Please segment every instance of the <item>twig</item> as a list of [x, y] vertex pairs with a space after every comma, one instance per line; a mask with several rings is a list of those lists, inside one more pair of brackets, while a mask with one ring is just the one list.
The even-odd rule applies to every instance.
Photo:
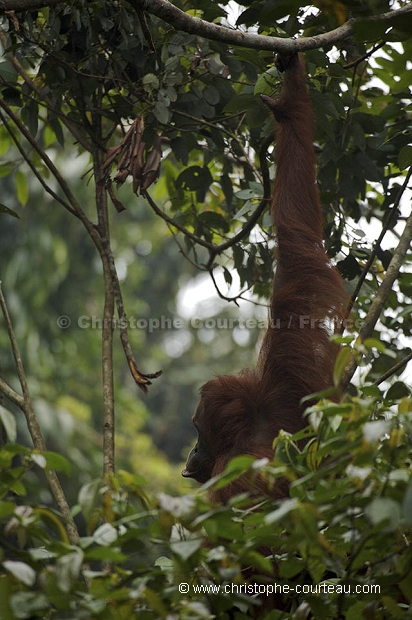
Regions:
[[389, 378], [396, 373], [412, 359], [412, 351], [403, 358], [377, 379], [373, 384], [377, 386]]
[[[70, 204], [66, 202], [46, 183], [38, 169], [34, 165], [30, 159], [26, 154], [20, 142], [15, 134], [6, 118], [0, 110], [0, 118], [4, 126], [8, 132], [14, 143], [16, 147], [28, 165], [39, 182], [46, 192], [51, 195], [56, 202], [60, 203], [63, 207], [74, 215], [76, 215], [75, 211], [71, 208]], [[2, 106], [2, 102], [0, 99], [0, 106]]]
[[220, 290], [213, 272], [213, 270], [210, 270], [209, 273], [216, 291], [219, 297], [220, 298], [226, 301], [230, 302], [234, 302], [238, 307], [239, 303], [238, 304], [239, 299], [243, 299], [243, 295], [251, 288], [250, 286], [243, 289], [243, 290], [239, 292], [239, 294], [234, 297], [229, 297], [223, 294]]
[[153, 211], [163, 219], [170, 225], [177, 229], [184, 234], [193, 241], [198, 244], [212, 251], [214, 251], [217, 245], [206, 241], [196, 235], [192, 233], [183, 226], [176, 222], [159, 208], [153, 200], [148, 192], [145, 190], [140, 193], [147, 200]]
[[386, 43], [386, 41], [383, 41], [378, 44], [372, 47], [372, 49], [363, 55], [352, 62], [349, 63], [345, 65], [343, 65], [343, 69], [347, 70], [351, 68], [356, 67], [362, 62], [367, 59], [371, 56], [378, 50], [383, 47]]
[[[103, 252], [102, 243], [98, 231], [92, 222], [87, 218], [75, 196], [71, 191], [68, 184], [52, 161], [44, 150], [30, 133], [25, 126], [3, 99], [0, 98], [0, 105], [22, 134], [39, 156], [53, 175], [66, 197], [68, 202], [61, 199], [41, 180], [38, 173], [36, 177], [48, 193], [50, 193], [67, 210], [81, 220], [101, 256]], [[21, 146], [20, 152], [29, 166], [33, 169], [33, 165], [26, 151]], [[14, 138], [14, 134], [9, 134]], [[18, 140], [15, 145], [18, 146]]]
[[151, 380], [159, 377], [163, 371], [158, 371], [154, 373], [145, 373], [139, 370], [134, 357], [128, 334], [128, 325], [127, 316], [125, 311], [122, 293], [117, 273], [111, 248], [108, 248], [107, 254], [108, 260], [108, 264], [111, 275], [113, 290], [115, 298], [119, 321], [120, 338], [129, 368], [131, 374], [135, 382], [143, 392], [147, 393], [147, 386], [151, 385]]

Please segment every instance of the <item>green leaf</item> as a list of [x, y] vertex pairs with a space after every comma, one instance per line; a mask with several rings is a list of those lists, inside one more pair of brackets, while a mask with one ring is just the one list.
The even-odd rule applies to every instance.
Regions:
[[257, 552], [251, 551], [242, 556], [242, 560], [246, 565], [250, 565], [257, 569], [259, 572], [268, 574], [269, 575], [273, 575], [274, 571], [274, 566], [272, 558], [268, 558]]
[[410, 389], [401, 381], [396, 381], [388, 390], [385, 396], [389, 400], [398, 400], [406, 396], [410, 396]]
[[205, 226], [211, 229], [220, 230], [225, 231], [223, 232], [228, 232], [230, 228], [227, 220], [219, 213], [212, 211], [205, 211], [199, 215], [199, 221]]
[[176, 186], [187, 190], [196, 192], [197, 201], [202, 202], [204, 199], [205, 195], [213, 181], [213, 178], [207, 165], [202, 167], [198, 166], [190, 166], [183, 171], [178, 177], [176, 181]]
[[352, 358], [352, 350], [348, 347], [342, 347], [339, 352], [335, 364], [333, 372], [333, 381], [335, 386], [338, 386], [341, 380], [345, 370], [347, 366], [350, 362]]
[[93, 532], [93, 537], [98, 544], [104, 546], [108, 546], [115, 542], [118, 538], [118, 530], [109, 523], [105, 523], [99, 527]]
[[403, 500], [403, 509], [405, 518], [407, 522], [411, 525], [412, 525], [412, 483], [410, 484], [409, 484]]
[[225, 281], [229, 286], [232, 284], [233, 280], [233, 278], [229, 270], [225, 267], [223, 267], [223, 272]]
[[412, 146], [406, 145], [400, 151], [398, 157], [398, 161], [399, 167], [402, 171], [412, 165]]
[[222, 61], [219, 54], [218, 53], [214, 53], [209, 57], [208, 62], [208, 68], [212, 74], [217, 75], [221, 75], [225, 68], [225, 65]]
[[202, 91], [203, 96], [207, 103], [211, 105], [215, 105], [219, 103], [220, 99], [220, 94], [218, 90], [215, 86], [209, 85]]
[[370, 422], [366, 422], [363, 427], [363, 436], [366, 442], [374, 444], [381, 441], [385, 434], [389, 432], [391, 424], [389, 420], [375, 420]]
[[64, 135], [61, 122], [59, 118], [51, 113], [49, 113], [49, 124], [57, 139], [60, 145], [64, 148], [65, 143], [64, 139]]
[[163, 124], [167, 124], [168, 123], [170, 119], [171, 113], [168, 107], [165, 106], [163, 102], [158, 101], [155, 105], [153, 112], [154, 115], [159, 122]]
[[366, 178], [370, 180], [379, 182], [381, 179], [381, 172], [378, 167], [375, 163], [369, 156], [362, 152], [360, 152], [354, 157], [366, 173]]
[[7, 483], [7, 485], [8, 489], [14, 493], [18, 495], [25, 496], [26, 494], [26, 489], [22, 482], [19, 480], [12, 480]]
[[337, 266], [340, 272], [345, 279], [352, 280], [361, 273], [361, 268], [357, 260], [351, 251], [344, 260], [338, 261]]
[[51, 147], [50, 146], [57, 141], [56, 135], [50, 124], [46, 124], [44, 128], [43, 135], [43, 137], [45, 148]]
[[202, 538], [199, 536], [198, 538], [194, 538], [187, 540], [176, 541], [171, 543], [171, 548], [172, 552], [179, 556], [181, 559], [186, 560], [195, 553], [202, 546], [203, 542]]
[[13, 173], [14, 169], [10, 164], [0, 164], [0, 178], [8, 176]]
[[17, 74], [16, 70], [10, 61], [6, 58], [2, 57], [0, 60], [0, 76], [8, 83], [12, 83], [17, 81], [18, 74]]
[[386, 347], [385, 343], [382, 342], [376, 338], [368, 338], [364, 340], [363, 344], [364, 344], [366, 348], [371, 349], [375, 348], [378, 352], [383, 353], [387, 350]]
[[371, 40], [370, 41], [378, 40], [384, 37], [386, 31], [388, 27], [388, 23], [383, 20], [379, 21], [362, 20], [357, 20], [353, 25], [353, 32], [355, 39], [359, 42]]
[[105, 547], [99, 547], [87, 551], [85, 558], [85, 562], [94, 561], [115, 562], [120, 564], [126, 560], [128, 556], [114, 549], [109, 548]]
[[16, 439], [17, 435], [17, 426], [15, 416], [9, 411], [0, 404], [0, 420], [6, 433], [8, 440], [13, 443]]
[[[257, 104], [257, 100], [255, 96], [251, 94], [242, 94], [232, 98], [224, 108], [224, 113], [231, 114], [247, 110], [256, 106]], [[268, 115], [268, 112], [265, 113]]]
[[17, 169], [15, 176], [15, 180], [17, 197], [21, 205], [24, 206], [26, 205], [29, 197], [29, 191], [27, 178], [25, 174], [21, 171]]
[[26, 563], [19, 561], [14, 561], [8, 560], [3, 562], [3, 566], [15, 577], [24, 584], [29, 587], [33, 586], [36, 580], [36, 573], [34, 569]]
[[295, 510], [298, 505], [298, 500], [294, 498], [292, 499], [288, 499], [283, 502], [280, 507], [273, 511], [269, 513], [265, 516], [264, 521], [266, 525], [272, 525], [277, 522], [283, 520], [286, 515]]
[[83, 554], [78, 548], [76, 551], [63, 556], [58, 559], [56, 563], [56, 576], [59, 589], [63, 592], [69, 592], [72, 588], [79, 576], [82, 567], [83, 559]]
[[376, 498], [365, 508], [365, 513], [374, 526], [386, 521], [389, 529], [393, 530], [399, 526], [402, 518], [402, 512], [399, 503], [390, 498]]
[[[50, 603], [46, 595], [36, 591], [34, 592], [22, 591], [13, 594], [12, 599], [12, 608], [15, 615], [13, 618], [23, 619], [30, 618], [40, 618], [38, 617], [46, 618], [48, 610], [50, 609]], [[44, 612], [40, 614], [39, 612]], [[3, 619], [3, 616], [0, 616]]]
[[12, 455], [12, 456], [26, 454], [31, 454], [31, 450], [30, 450], [26, 447], [19, 444], [7, 444], [2, 448], [1, 452], [2, 454], [6, 453]]
[[95, 508], [97, 504], [97, 498], [102, 485], [101, 479], [96, 479], [82, 486], [79, 492], [78, 499], [84, 518], [88, 522], [93, 513]]
[[146, 92], [151, 92], [152, 90], [156, 90], [160, 87], [159, 79], [155, 74], [149, 73], [145, 75], [144, 75], [142, 79], [143, 87], [144, 85]]
[[29, 100], [24, 108], [25, 112], [27, 126], [30, 133], [33, 137], [36, 137], [38, 129], [38, 106], [37, 102], [33, 100]]
[[0, 213], [4, 213], [20, 219], [19, 215], [14, 211], [6, 206], [4, 204], [0, 203]]
[[46, 460], [46, 468], [50, 470], [61, 471], [70, 476], [71, 470], [71, 465], [67, 459], [61, 455], [55, 452], [47, 451], [42, 453]]
[[241, 190], [235, 193], [235, 197], [239, 199], [248, 201], [251, 199], [256, 199], [261, 198], [262, 194], [256, 194], [256, 190], [252, 188], [246, 188], [248, 189]]
[[16, 508], [16, 506], [13, 502], [7, 501], [0, 501], [0, 519], [2, 519], [13, 514]]
[[262, 94], [272, 95], [277, 83], [278, 83], [279, 75], [278, 69], [274, 66], [260, 76], [256, 82], [254, 89], [254, 95], [256, 96]]

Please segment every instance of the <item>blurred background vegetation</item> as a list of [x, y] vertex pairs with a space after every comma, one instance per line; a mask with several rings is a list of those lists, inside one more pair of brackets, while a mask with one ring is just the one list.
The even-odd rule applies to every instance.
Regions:
[[[199, 387], [210, 377], [229, 370], [234, 372], [254, 362], [259, 329], [244, 330], [235, 343], [233, 329], [198, 328], [209, 317], [235, 320], [242, 314], [235, 306], [218, 299], [208, 278], [182, 257], [165, 224], [149, 210], [143, 199], [132, 195], [129, 185], [121, 192], [126, 204], [131, 203], [131, 207], [121, 214], [112, 213], [111, 224], [117, 268], [123, 285], [124, 299], [131, 325], [130, 338], [138, 359], [143, 358], [146, 372], [162, 369], [163, 374], [144, 396], [130, 375], [117, 339], [115, 350], [116, 421], [117, 466], [136, 472], [147, 480], [151, 490], [180, 492], [189, 488], [191, 483], [181, 478], [180, 473], [194, 434], [191, 418], [197, 404]], [[34, 180], [28, 179], [30, 199], [23, 207], [19, 202], [12, 177], [3, 177], [1, 181], [3, 203], [18, 213], [19, 219], [1, 213], [0, 242], [1, 277], [40, 422], [49, 448], [65, 455], [73, 465], [73, 476], [80, 486], [101, 474], [102, 445], [100, 432], [101, 418], [101, 362], [102, 269], [94, 248], [79, 222], [42, 194]], [[82, 176], [87, 163], [75, 147], [66, 146], [63, 154], [56, 153], [56, 161], [64, 168], [71, 187], [89, 209], [94, 203], [93, 187]], [[16, 387], [15, 369], [6, 331], [0, 331], [2, 373]], [[30, 444], [24, 417], [17, 414], [20, 442]], [[2, 156], [16, 164], [16, 155], [10, 147]], [[75, 499], [79, 489], [68, 484], [67, 491]], [[68, 327], [60, 327], [66, 318], [71, 322]], [[254, 316], [254, 309], [246, 311], [246, 316]], [[24, 164], [17, 168], [27, 174]]]

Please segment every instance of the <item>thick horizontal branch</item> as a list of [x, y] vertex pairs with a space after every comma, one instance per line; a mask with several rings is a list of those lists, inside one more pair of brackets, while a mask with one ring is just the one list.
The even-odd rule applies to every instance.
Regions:
[[62, 0], [0, 0], [0, 14], [2, 14], [13, 11], [18, 12], [24, 11], [28, 11], [41, 8], [47, 6], [54, 6], [58, 4], [63, 3], [68, 4]]
[[349, 22], [329, 33], [308, 38], [292, 39], [281, 38], [249, 33], [212, 23], [185, 13], [172, 4], [167, 0], [128, 0], [138, 10], [144, 10], [162, 19], [178, 30], [213, 40], [242, 47], [288, 53], [307, 49], [318, 48], [327, 41], [332, 43], [345, 38], [351, 34], [352, 28]]
[[[289, 53], [319, 48], [325, 45], [331, 45], [345, 39], [353, 33], [353, 27], [357, 20], [352, 19], [335, 29], [329, 32], [309, 37], [302, 37], [296, 39], [273, 37], [251, 33], [247, 33], [216, 24], [194, 17], [183, 12], [167, 0], [129, 0], [130, 4], [138, 10], [144, 10], [162, 19], [178, 30], [197, 35], [224, 43], [250, 48], [285, 53]], [[388, 20], [403, 14], [412, 12], [412, 7], [408, 6], [398, 10], [367, 18], [362, 18], [362, 21], [376, 22]]]

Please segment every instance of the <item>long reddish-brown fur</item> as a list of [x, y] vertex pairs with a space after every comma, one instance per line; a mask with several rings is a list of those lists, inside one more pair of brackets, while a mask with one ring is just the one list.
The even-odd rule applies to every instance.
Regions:
[[[303, 61], [298, 55], [279, 59], [281, 69], [285, 69], [284, 85], [279, 99], [262, 96], [277, 121], [276, 142], [276, 176], [271, 209], [272, 218], [277, 237], [276, 269], [270, 306], [270, 324], [263, 341], [256, 370], [244, 370], [237, 376], [225, 375], [208, 382], [202, 387], [200, 403], [193, 421], [199, 430], [199, 441], [189, 458], [183, 474], [203, 482], [209, 477], [221, 473], [228, 461], [236, 455], [245, 454], [271, 458], [273, 454], [273, 441], [281, 429], [293, 434], [304, 427], [302, 398], [332, 385], [332, 374], [338, 348], [329, 340], [334, 323], [339, 323], [344, 317], [345, 295], [341, 278], [332, 266], [323, 246], [323, 221], [316, 179], [313, 143], [313, 120]], [[252, 483], [243, 478], [227, 488], [210, 492], [210, 499], [225, 503], [231, 496], [242, 491], [267, 492], [259, 478]], [[281, 482], [272, 495], [280, 498], [286, 494], [286, 488]], [[201, 472], [200, 453], [205, 452], [205, 473]]]

